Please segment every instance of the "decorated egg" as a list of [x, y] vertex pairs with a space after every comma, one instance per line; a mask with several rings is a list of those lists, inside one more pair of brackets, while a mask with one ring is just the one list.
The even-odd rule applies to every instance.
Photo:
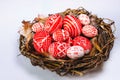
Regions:
[[44, 30], [45, 30], [49, 32], [51, 34], [56, 31], [56, 30], [61, 28], [62, 26], [62, 20], [63, 22], [62, 17], [60, 14], [54, 14], [50, 16], [49, 16], [46, 21], [45, 24]]
[[80, 14], [78, 17], [81, 22], [83, 25], [87, 25], [90, 24], [90, 20], [88, 16], [85, 14]]
[[41, 31], [42, 29], [43, 31], [44, 25], [44, 24], [40, 22], [38, 22], [32, 25], [32, 31], [37, 32]]
[[75, 47], [77, 45], [83, 47], [86, 54], [89, 53], [92, 48], [92, 44], [89, 39], [88, 39], [85, 37], [81, 36], [77, 36], [75, 39], [74, 37], [73, 44]]
[[73, 46], [67, 49], [67, 56], [72, 59], [77, 59], [84, 56], [84, 51], [83, 47], [79, 46]]
[[80, 20], [74, 16], [72, 15], [69, 15], [65, 16], [65, 17], [63, 21], [63, 25], [65, 30], [67, 30], [70, 34], [71, 37], [73, 37], [77, 36], [81, 34], [81, 30], [82, 26]]
[[49, 50], [48, 50], [51, 56], [58, 59], [61, 58], [65, 58], [67, 54], [67, 50], [70, 46], [70, 45], [64, 42], [54, 42], [49, 46]]
[[52, 36], [55, 41], [60, 41], [60, 42], [64, 41], [69, 38], [69, 32], [67, 30], [59, 29], [55, 31]]
[[85, 25], [82, 29], [82, 33], [86, 36], [91, 38], [96, 36], [97, 34], [98, 36], [98, 31], [94, 26], [90, 25]]
[[69, 37], [65, 42], [71, 45], [73, 44], [73, 41], [71, 37]]
[[52, 40], [48, 32], [44, 31], [38, 31], [40, 32], [36, 32], [34, 35], [33, 39], [33, 43], [35, 50], [41, 54], [41, 53], [48, 52], [48, 48], [51, 43], [51, 39]]

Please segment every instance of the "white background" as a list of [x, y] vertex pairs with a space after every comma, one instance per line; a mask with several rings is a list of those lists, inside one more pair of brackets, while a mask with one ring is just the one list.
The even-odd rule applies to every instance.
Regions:
[[[0, 0], [0, 80], [114, 80], [119, 80], [120, 78], [120, 41], [120, 8], [120, 1], [118, 0]], [[115, 37], [116, 37], [114, 46], [111, 52], [111, 54], [109, 60], [106, 62], [105, 63], [102, 69], [102, 70], [88, 74], [82, 77], [75, 77], [69, 76], [61, 77], [57, 75], [53, 72], [51, 72], [48, 70], [44, 70], [38, 67], [33, 67], [28, 59], [22, 56], [17, 57], [19, 56], [16, 55], [20, 54], [18, 47], [18, 43], [19, 35], [17, 32], [21, 26], [22, 25], [21, 22], [23, 20], [31, 20], [31, 21], [39, 14], [45, 14], [60, 12], [65, 10], [68, 8], [77, 8], [81, 6], [83, 7], [94, 14], [98, 14], [96, 15], [103, 18], [109, 18], [115, 21], [116, 25], [116, 32], [114, 33]]]

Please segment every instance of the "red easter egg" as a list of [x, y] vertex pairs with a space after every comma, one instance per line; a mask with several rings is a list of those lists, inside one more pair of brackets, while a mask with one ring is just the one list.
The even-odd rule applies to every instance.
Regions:
[[49, 16], [45, 23], [44, 31], [45, 29], [47, 31], [51, 34], [56, 31], [56, 30], [61, 28], [62, 26], [62, 20], [63, 22], [62, 17], [60, 14], [54, 14], [50, 16]]
[[78, 17], [81, 22], [83, 25], [87, 25], [90, 24], [90, 20], [88, 16], [85, 14], [80, 14]]
[[86, 54], [89, 53], [92, 48], [92, 44], [89, 39], [85, 38], [87, 37], [80, 36], [76, 36], [78, 37], [74, 38], [73, 43], [73, 45], [77, 45], [83, 47], [85, 51]]
[[72, 59], [77, 59], [84, 56], [84, 48], [83, 48], [80, 46], [73, 46], [67, 49], [67, 56]]
[[65, 42], [71, 45], [73, 44], [73, 41], [71, 37], [69, 37]]
[[32, 31], [37, 32], [41, 31], [42, 29], [43, 31], [44, 25], [44, 24], [40, 22], [38, 22], [32, 25]]
[[69, 38], [69, 32], [67, 30], [59, 29], [55, 31], [52, 36], [55, 41], [60, 41], [60, 42], [64, 41]]
[[40, 54], [46, 52], [48, 52], [48, 48], [51, 43], [51, 39], [52, 40], [48, 32], [44, 31], [38, 31], [40, 32], [36, 32], [33, 37], [33, 43], [35, 50], [39, 52]]
[[97, 34], [98, 36], [98, 31], [94, 26], [90, 25], [85, 25], [82, 29], [82, 33], [86, 36], [91, 38], [96, 36]]
[[64, 17], [63, 23], [64, 29], [68, 31], [69, 32], [71, 37], [73, 37], [77, 36], [81, 34], [81, 30], [82, 26], [80, 20], [75, 17], [76, 16], [70, 15], [68, 15]]
[[65, 58], [67, 54], [67, 49], [68, 49], [70, 45], [64, 42], [54, 42], [49, 46], [49, 50], [48, 50], [51, 56], [58, 59], [61, 58]]

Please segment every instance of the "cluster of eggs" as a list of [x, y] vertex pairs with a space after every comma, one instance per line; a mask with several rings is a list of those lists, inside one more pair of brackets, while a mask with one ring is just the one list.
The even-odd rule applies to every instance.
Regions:
[[71, 59], [77, 59], [84, 56], [84, 55], [89, 53], [92, 48], [92, 44], [90, 40], [91, 38], [95, 37], [98, 33], [97, 29], [94, 26], [90, 25], [90, 21], [89, 16], [88, 16], [85, 14], [81, 14], [76, 17], [77, 16], [71, 15], [67, 15], [64, 17], [63, 17], [59, 14], [51, 14], [47, 19], [44, 24], [42, 22], [38, 22], [34, 24], [33, 23], [32, 29], [35, 33], [33, 37], [33, 44], [36, 51], [40, 54], [47, 53], [51, 56], [57, 59], [63, 58], [62, 59], [67, 57]]

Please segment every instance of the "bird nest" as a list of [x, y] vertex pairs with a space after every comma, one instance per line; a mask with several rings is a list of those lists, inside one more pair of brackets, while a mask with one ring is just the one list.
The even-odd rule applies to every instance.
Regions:
[[[94, 15], [83, 8], [80, 8], [76, 9], [68, 9], [63, 12], [58, 13], [63, 17], [66, 15], [71, 14], [75, 16], [79, 15], [80, 14], [84, 14], [88, 15], [91, 21], [90, 24], [95, 25], [98, 31], [98, 35], [95, 37], [91, 39], [92, 44], [93, 46], [91, 51], [87, 54], [81, 58], [73, 60], [74, 59], [52, 59], [48, 57], [41, 55], [35, 54], [38, 53], [34, 48], [32, 42], [33, 44], [33, 38], [26, 39], [28, 38], [24, 37], [26, 36], [20, 35], [20, 43], [19, 47], [21, 54], [25, 56], [30, 59], [31, 63], [35, 66], [39, 66], [43, 68], [44, 69], [48, 69], [52, 71], [54, 71], [58, 74], [62, 76], [68, 74], [75, 75], [77, 74], [82, 75], [86, 73], [96, 69], [97, 68], [107, 60], [108, 60], [110, 52], [113, 46], [114, 40], [115, 39], [113, 34], [113, 30], [110, 28], [114, 25], [114, 21], [110, 20], [111, 19], [99, 18], [95, 15]], [[47, 19], [45, 18], [41, 19], [37, 17], [32, 22], [28, 21], [24, 21], [22, 22], [24, 27], [26, 26], [26, 27], [30, 26], [39, 21], [43, 22]], [[34, 32], [31, 32], [32, 35], [34, 35]]]

